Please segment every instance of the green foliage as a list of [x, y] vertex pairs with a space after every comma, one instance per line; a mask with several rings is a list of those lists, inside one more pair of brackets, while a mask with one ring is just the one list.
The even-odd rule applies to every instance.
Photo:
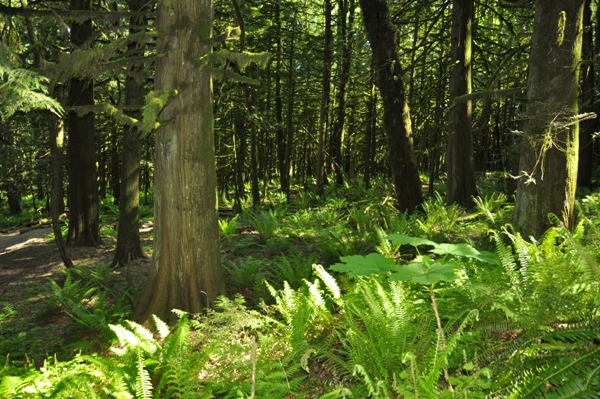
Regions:
[[251, 224], [255, 227], [259, 234], [262, 240], [265, 241], [275, 237], [276, 233], [279, 228], [280, 224], [275, 212], [272, 209], [267, 211], [260, 211], [257, 213], [253, 213], [249, 216]]
[[508, 200], [508, 198], [504, 193], [500, 192], [494, 192], [490, 196], [484, 197], [479, 196], [473, 198], [476, 208], [478, 212], [484, 215], [491, 220], [492, 223], [495, 223], [496, 216], [494, 215], [505, 205]]
[[417, 219], [416, 222], [421, 234], [432, 239], [446, 239], [448, 234], [456, 230], [458, 221], [463, 211], [460, 207], [456, 205], [446, 206], [445, 202], [441, 195], [436, 191], [433, 196], [425, 201], [422, 206], [426, 216], [424, 219]]
[[237, 230], [239, 214], [228, 220], [219, 219], [219, 228], [221, 236], [223, 239], [227, 240], [233, 237], [237, 234]]
[[49, 291], [45, 301], [66, 314], [79, 324], [92, 330], [107, 333], [109, 324], [121, 320], [132, 311], [126, 304], [128, 297], [128, 292], [116, 292], [109, 288], [108, 281], [112, 272], [108, 264], [97, 264], [94, 269], [78, 268], [65, 270], [65, 280], [61, 288], [55, 280], [49, 280]]
[[143, 133], [147, 135], [153, 130], [159, 127], [160, 123], [158, 120], [158, 116], [171, 100], [178, 95], [177, 89], [172, 91], [151, 91], [146, 96], [146, 104], [143, 111], [142, 116], [141, 129]]
[[30, 70], [18, 68], [12, 60], [16, 59], [15, 55], [10, 54], [4, 44], [0, 43], [0, 120], [6, 120], [19, 111], [28, 112], [34, 109], [48, 110], [58, 116], [62, 116], [64, 111], [60, 103], [48, 95], [48, 85], [49, 79], [38, 74]]
[[[498, 262], [492, 256], [480, 252], [468, 244], [449, 244], [445, 243], [439, 244], [424, 238], [411, 237], [397, 234], [391, 234], [386, 237], [394, 245], [411, 245], [417, 248], [421, 246], [434, 247], [428, 250], [433, 256], [419, 255], [411, 264], [402, 266], [397, 265], [394, 260], [375, 253], [364, 256], [357, 255], [339, 258], [344, 263], [332, 265], [331, 269], [335, 271], [346, 272], [352, 277], [377, 273], [381, 275], [391, 271], [395, 272], [390, 276], [390, 280], [411, 280], [423, 284], [434, 284], [439, 281], [449, 281], [454, 279], [457, 271], [462, 268], [459, 264], [449, 261], [458, 258], [469, 258], [488, 263]], [[442, 258], [432, 258], [436, 255]]]

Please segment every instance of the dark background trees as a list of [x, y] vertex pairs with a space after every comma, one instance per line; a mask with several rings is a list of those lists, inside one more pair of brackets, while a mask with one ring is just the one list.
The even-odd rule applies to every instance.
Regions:
[[[532, 73], [531, 53], [534, 11], [529, 2], [463, 1], [388, 1], [316, 0], [275, 2], [216, 0], [212, 49], [217, 56], [208, 64], [213, 76], [214, 134], [218, 198], [238, 212], [246, 207], [266, 205], [266, 193], [280, 190], [291, 202], [300, 188], [323, 194], [330, 185], [358, 184], [364, 179], [367, 186], [375, 179], [384, 181], [399, 210], [413, 211], [422, 202], [423, 184], [429, 182], [429, 191], [447, 191], [447, 202], [468, 205], [477, 187], [492, 176], [503, 176], [508, 194], [517, 174], [534, 172], [525, 164], [517, 167], [521, 138], [531, 126], [526, 77]], [[99, 207], [121, 206], [115, 264], [143, 255], [136, 240], [139, 190], [143, 202], [152, 200], [155, 162], [153, 119], [140, 134], [144, 92], [154, 92], [155, 61], [166, 56], [156, 50], [155, 8], [152, 2], [120, 1], [39, 1], [31, 3], [0, 0], [1, 59], [10, 58], [13, 66], [48, 76], [53, 95], [66, 106], [67, 175], [72, 179], [61, 185], [67, 189], [71, 244], [97, 245], [99, 241], [97, 215]], [[49, 207], [51, 170], [44, 148], [49, 139], [48, 121], [35, 112], [21, 112], [3, 119], [0, 135], [0, 203], [7, 213], [18, 213], [21, 202], [27, 198], [39, 211]], [[581, 185], [595, 186], [597, 155], [592, 137], [596, 120], [589, 119], [583, 132]], [[586, 2], [584, 59], [590, 60], [597, 51], [597, 3]], [[583, 64], [581, 110], [596, 111], [594, 70], [589, 62]], [[250, 53], [271, 53], [264, 68], [249, 63]], [[541, 26], [533, 35], [545, 35], [549, 28]], [[467, 43], [472, 43], [469, 65]]]

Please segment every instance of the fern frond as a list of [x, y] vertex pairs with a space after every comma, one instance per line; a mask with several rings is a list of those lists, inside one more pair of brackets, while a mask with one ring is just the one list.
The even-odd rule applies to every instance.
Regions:
[[597, 389], [600, 357], [600, 348], [575, 358], [571, 356], [561, 358], [555, 363], [526, 374], [524, 383], [519, 385], [509, 398], [561, 398], [584, 397], [594, 397], [589, 395], [593, 393], [592, 388]]
[[149, 373], [145, 366], [144, 362], [144, 358], [141, 347], [137, 347], [137, 365], [136, 386], [135, 384], [136, 392], [136, 398], [141, 399], [152, 399], [152, 384]]
[[4, 376], [0, 381], [0, 397], [5, 398], [11, 398], [20, 397], [23, 392], [25, 388], [29, 386], [31, 382], [27, 379], [23, 377], [17, 376]]

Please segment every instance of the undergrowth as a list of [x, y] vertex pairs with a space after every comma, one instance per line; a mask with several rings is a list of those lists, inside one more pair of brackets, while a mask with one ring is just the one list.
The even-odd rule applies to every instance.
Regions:
[[[302, 191], [294, 204], [279, 194], [265, 198], [265, 209], [253, 209], [221, 222], [223, 263], [236, 295], [220, 298], [215, 308], [200, 316], [175, 310], [180, 320], [172, 327], [155, 318], [155, 333], [127, 319], [134, 299], [130, 292], [114, 290], [107, 265], [67, 271], [63, 282], [47, 281], [45, 303], [86, 330], [96, 332], [105, 345], [92, 348], [81, 345], [77, 354], [63, 360], [49, 352], [41, 368], [26, 356], [17, 359], [8, 354], [0, 373], [0, 398], [293, 398], [595, 398], [600, 390], [600, 271], [598, 251], [600, 244], [600, 195], [591, 195], [578, 201], [578, 223], [571, 233], [554, 217], [555, 226], [537, 240], [521, 236], [508, 222], [512, 206], [508, 197], [497, 193], [476, 198], [473, 212], [446, 206], [438, 193], [426, 200], [421, 214], [409, 216], [395, 211], [382, 181], [369, 191], [359, 183], [326, 191], [324, 198]], [[16, 315], [15, 305], [5, 301], [0, 303], [0, 327]], [[106, 221], [114, 219], [113, 208], [106, 206]]]

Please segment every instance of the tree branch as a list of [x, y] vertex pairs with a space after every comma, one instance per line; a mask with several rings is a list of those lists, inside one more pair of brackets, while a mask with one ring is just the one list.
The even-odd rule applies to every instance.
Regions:
[[8, 7], [0, 4], [0, 14], [11, 16], [34, 17], [58, 17], [76, 20], [85, 20], [94, 18], [106, 20], [113, 20], [135, 16], [150, 16], [154, 14], [153, 12], [142, 11], [132, 12], [128, 11], [120, 12], [92, 11], [51, 10], [38, 10], [29, 8], [15, 7]]

